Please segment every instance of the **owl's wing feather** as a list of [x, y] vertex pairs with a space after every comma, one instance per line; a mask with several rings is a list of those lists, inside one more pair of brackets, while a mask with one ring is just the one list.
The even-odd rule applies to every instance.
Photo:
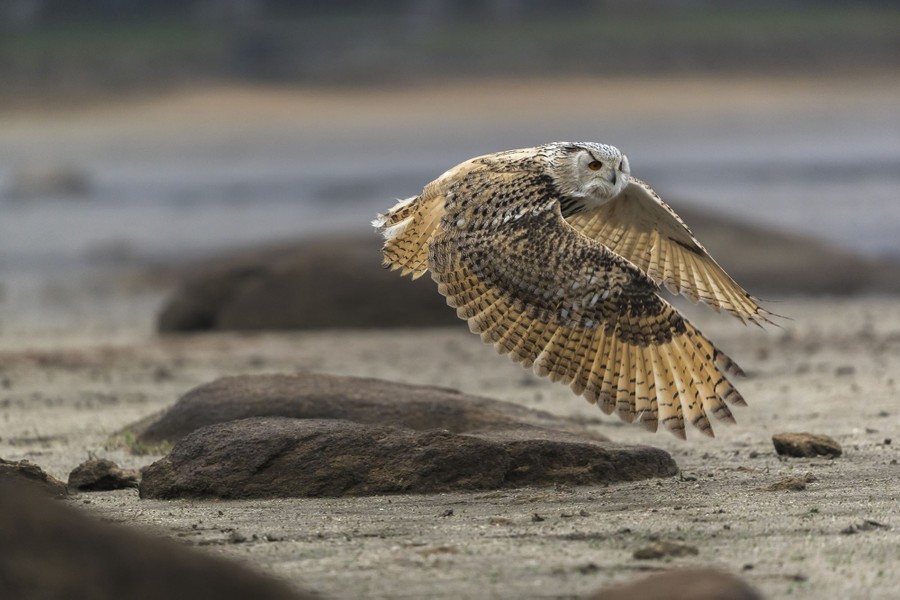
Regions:
[[770, 313], [759, 306], [757, 300], [743, 289], [720, 267], [677, 214], [663, 202], [651, 187], [642, 181], [633, 178], [624, 190], [615, 198], [597, 209], [572, 215], [567, 220], [574, 228], [588, 237], [596, 240], [635, 265], [658, 284], [666, 286], [671, 292], [684, 295], [694, 302], [702, 301], [717, 310], [723, 309], [741, 320], [756, 323], [769, 322]]
[[598, 243], [578, 233], [564, 221], [558, 203], [552, 203], [545, 208], [519, 212], [516, 217], [489, 226], [439, 229], [429, 244], [428, 267], [446, 300], [484, 341], [536, 373], [564, 383], [609, 414], [614, 411], [625, 421], [637, 420], [653, 431], [659, 422], [678, 437], [685, 438], [685, 417], [704, 434], [713, 435], [707, 414], [711, 413], [723, 421], [734, 422], [726, 402], [742, 406], [743, 400], [724, 374], [740, 374], [741, 370], [657, 293], [658, 287], [639, 270]]

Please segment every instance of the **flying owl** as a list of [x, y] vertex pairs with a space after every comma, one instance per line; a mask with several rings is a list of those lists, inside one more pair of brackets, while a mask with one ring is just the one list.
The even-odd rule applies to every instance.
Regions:
[[750, 323], [768, 322], [770, 313], [723, 271], [678, 216], [648, 185], [631, 176], [628, 159], [615, 147], [603, 144], [558, 142], [536, 147], [500, 152], [470, 159], [451, 169], [426, 186], [419, 196], [401, 201], [372, 223], [384, 234], [383, 264], [416, 278], [430, 271], [442, 296], [483, 340], [539, 375], [571, 386], [572, 391], [627, 422], [637, 421], [653, 432], [660, 424], [683, 440], [686, 436], [684, 420], [711, 437], [713, 433], [708, 414], [730, 423], [735, 422], [728, 405], [747, 405], [726, 375], [742, 375], [742, 370], [660, 295], [660, 285]]

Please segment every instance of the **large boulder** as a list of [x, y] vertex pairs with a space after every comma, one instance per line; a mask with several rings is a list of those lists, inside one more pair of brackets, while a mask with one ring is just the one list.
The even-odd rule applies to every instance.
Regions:
[[265, 600], [297, 600], [316, 596], [291, 590], [284, 584], [251, 571], [239, 564], [192, 550], [167, 539], [93, 519], [59, 501], [49, 500], [18, 486], [0, 480], [0, 594], [4, 598], [23, 600], [42, 600], [60, 598], [88, 598], [96, 600], [119, 600], [126, 598], [145, 600], [193, 600], [206, 597], [223, 600], [253, 598]]
[[190, 390], [165, 412], [131, 428], [138, 442], [144, 444], [175, 441], [202, 426], [251, 417], [277, 416], [304, 419], [341, 419], [363, 424], [391, 425], [417, 430], [442, 429], [457, 433], [490, 430], [514, 429], [526, 426], [570, 432], [593, 439], [605, 439], [576, 422], [515, 404], [462, 393], [455, 390], [430, 386], [412, 385], [376, 379], [309, 373], [296, 375], [246, 375], [222, 378]]
[[169, 455], [145, 468], [140, 488], [141, 498], [177, 498], [190, 497], [247, 498], [366, 495], [392, 493], [430, 493], [534, 485], [610, 483], [676, 474], [677, 466], [666, 452], [654, 448], [577, 440], [564, 432], [558, 440], [550, 429], [532, 437], [530, 428], [519, 435], [506, 432], [473, 436], [438, 430], [420, 431], [398, 427], [360, 424], [346, 421], [263, 417], [221, 423], [204, 427], [179, 440]]
[[438, 293], [432, 280], [427, 276], [415, 281], [384, 269], [381, 264], [380, 237], [373, 235], [309, 241], [237, 254], [187, 269], [181, 276], [182, 284], [162, 310], [157, 320], [160, 332], [209, 330], [254, 330], [405, 327], [461, 325], [461, 321]]
[[[208, 330], [262, 330], [340, 328], [373, 328], [463, 325], [436, 290], [436, 285], [427, 275], [416, 281], [381, 268], [380, 237], [373, 234], [331, 237], [236, 253], [170, 273], [180, 284], [159, 315], [158, 327], [161, 332]], [[862, 291], [900, 291], [900, 264], [870, 259], [809, 237], [747, 224], [700, 209], [678, 206], [678, 210], [702, 242], [735, 279], [752, 293], [782, 296], [789, 294], [850, 293]]]

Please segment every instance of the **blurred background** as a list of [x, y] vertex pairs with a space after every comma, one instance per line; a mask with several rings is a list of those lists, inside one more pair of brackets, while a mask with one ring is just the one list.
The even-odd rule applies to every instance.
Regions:
[[[278, 0], [3, 0], [0, 7], [0, 323], [111, 313], [97, 297], [133, 293], [153, 313], [175, 289], [217, 267], [265, 269], [274, 262], [294, 269], [293, 303], [332, 279], [309, 261], [346, 263], [339, 277], [378, 266], [377, 245], [368, 222], [397, 199], [412, 196], [447, 168], [474, 155], [559, 140], [589, 140], [615, 144], [629, 155], [633, 171], [678, 208], [724, 265], [749, 279], [750, 291], [833, 293], [900, 290], [900, 9], [896, 2], [629, 0], [422, 0], [309, 2]], [[220, 317], [203, 313], [164, 328], [212, 328]], [[361, 289], [342, 290], [348, 302], [359, 301]], [[378, 325], [378, 312], [353, 326]], [[219, 293], [192, 303], [221, 302]], [[321, 291], [325, 304], [337, 295]], [[255, 321], [246, 327], [277, 325]]]

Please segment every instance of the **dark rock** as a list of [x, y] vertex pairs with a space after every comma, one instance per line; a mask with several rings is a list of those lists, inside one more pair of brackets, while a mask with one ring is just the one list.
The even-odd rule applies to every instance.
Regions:
[[667, 600], [761, 600], [762, 596], [748, 584], [735, 576], [715, 569], [705, 568], [679, 569], [652, 575], [638, 580], [599, 591], [588, 597], [592, 600], [656, 600], [665, 598]]
[[837, 457], [842, 455], [842, 449], [840, 444], [830, 437], [821, 434], [801, 433], [779, 433], [773, 435], [772, 440], [777, 454], [798, 457], [811, 457], [820, 456]]
[[355, 424], [347, 421], [276, 418], [254, 418], [218, 424], [202, 428], [181, 439], [169, 455], [145, 469], [140, 489], [141, 498], [210, 497], [233, 498], [364, 495], [397, 492], [419, 493], [447, 491], [457, 489], [486, 489], [500, 487], [509, 465], [509, 457], [496, 445], [476, 438], [457, 435], [444, 431], [419, 432], [403, 428]]
[[25, 460], [16, 462], [0, 459], [0, 484], [7, 483], [11, 486], [16, 485], [29, 487], [51, 497], [62, 498], [68, 495], [67, 485], [44, 472], [40, 467]]
[[444, 388], [410, 385], [374, 379], [315, 374], [295, 375], [249, 375], [223, 378], [193, 389], [157, 419], [133, 426], [138, 442], [146, 444], [174, 441], [205, 425], [252, 417], [274, 416], [311, 419], [341, 419], [364, 424], [393, 425], [417, 430], [444, 429], [457, 433], [505, 429], [513, 431], [524, 425], [557, 430], [555, 440], [565, 431], [580, 435], [582, 439], [606, 439], [589, 432], [583, 425], [553, 415], [514, 404], [470, 395]]
[[[436, 290], [436, 286], [427, 275], [415, 281], [381, 268], [381, 237], [373, 234], [303, 241], [268, 248], [248, 250], [188, 267], [167, 276], [178, 281], [180, 286], [163, 309], [157, 322], [160, 331], [401, 327], [463, 325]], [[809, 237], [746, 224], [725, 216], [679, 204], [676, 208], [722, 266], [749, 291], [805, 294], [900, 290], [900, 265], [886, 261], [869, 259]]]
[[655, 476], [671, 476], [678, 470], [672, 458], [661, 450], [571, 439], [565, 432], [560, 440], [553, 440], [554, 432], [542, 432], [543, 439], [525, 439], [525, 432], [502, 433], [492, 440], [488, 432], [464, 436], [447, 431], [417, 431], [396, 427], [358, 424], [346, 421], [279, 418], [250, 418], [203, 427], [181, 439], [169, 455], [144, 470], [140, 496], [144, 498], [205, 497], [236, 498], [358, 495], [392, 493], [425, 493], [531, 485], [605, 483]]
[[434, 282], [427, 276], [415, 281], [384, 269], [381, 264], [381, 236], [373, 235], [305, 241], [291, 245], [252, 251], [197, 266], [182, 275], [183, 283], [159, 314], [158, 327], [161, 332], [205, 330], [259, 330], [438, 326], [451, 325], [464, 326], [437, 291]]
[[699, 551], [696, 547], [684, 544], [666, 541], [660, 541], [634, 551], [633, 556], [636, 559], [657, 559], [667, 557], [681, 557], [685, 556], [698, 555]]
[[138, 471], [120, 469], [116, 463], [105, 459], [91, 459], [78, 466], [69, 474], [68, 485], [71, 489], [81, 491], [103, 491], [138, 487], [138, 482], [140, 475]]
[[238, 564], [191, 550], [171, 541], [131, 529], [98, 521], [58, 502], [52, 502], [8, 482], [0, 481], [0, 571], [0, 587], [4, 598], [27, 600], [58, 598], [90, 598], [96, 600], [120, 600], [125, 597], [146, 600], [192, 600], [207, 597], [223, 600], [253, 598], [268, 600], [296, 600], [316, 596], [292, 591], [279, 582], [255, 573]]
[[677, 467], [669, 454], [658, 449], [646, 446], [626, 446], [609, 443], [594, 443], [574, 434], [530, 427], [469, 434], [500, 444], [509, 456], [511, 463], [504, 482], [509, 486], [546, 485], [555, 484], [583, 485], [637, 480], [654, 477], [676, 475]]

